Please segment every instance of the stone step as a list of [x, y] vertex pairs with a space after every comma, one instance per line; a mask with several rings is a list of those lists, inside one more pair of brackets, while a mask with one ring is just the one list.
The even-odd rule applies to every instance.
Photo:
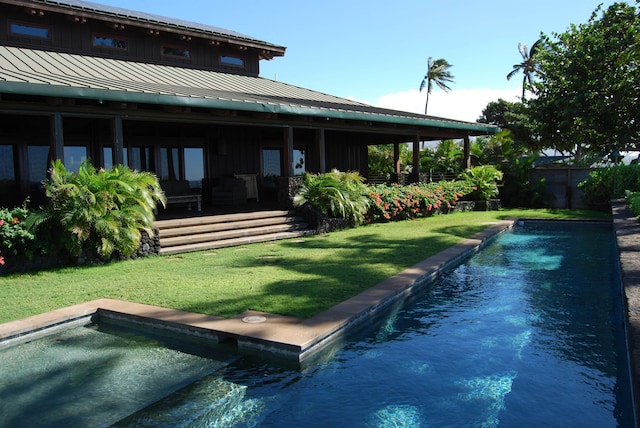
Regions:
[[229, 222], [218, 222], [186, 226], [166, 228], [162, 229], [161, 237], [166, 238], [183, 236], [227, 231], [229, 230], [244, 229], [276, 225], [283, 225], [300, 223], [298, 218], [284, 216], [286, 217], [271, 217], [248, 220], [241, 220]]
[[291, 219], [293, 221], [286, 223], [255, 227], [241, 227], [220, 231], [204, 231], [197, 233], [179, 235], [165, 238], [161, 232], [160, 236], [160, 242], [161, 248], [187, 244], [230, 239], [246, 236], [255, 236], [289, 231], [302, 230], [308, 228], [307, 224]]
[[311, 235], [315, 233], [315, 231], [310, 229], [304, 229], [306, 230], [293, 231], [251, 236], [245, 236], [237, 238], [189, 244], [181, 245], [173, 247], [161, 248], [159, 253], [162, 255], [179, 254], [180, 253], [205, 250], [219, 248], [244, 245], [248, 244], [300, 237]]
[[248, 220], [260, 219], [291, 216], [296, 215], [292, 212], [284, 210], [271, 210], [269, 211], [255, 211], [243, 213], [237, 213], [216, 215], [204, 216], [197, 216], [174, 219], [166, 220], [158, 220], [154, 222], [155, 227], [162, 229], [166, 229], [186, 227], [202, 225], [232, 222]]
[[156, 221], [154, 225], [159, 230], [160, 254], [173, 254], [239, 245], [243, 245], [255, 242], [263, 242], [309, 235], [315, 233], [301, 218], [296, 217], [293, 212], [284, 210], [273, 210], [206, 216], [197, 216], [177, 219]]

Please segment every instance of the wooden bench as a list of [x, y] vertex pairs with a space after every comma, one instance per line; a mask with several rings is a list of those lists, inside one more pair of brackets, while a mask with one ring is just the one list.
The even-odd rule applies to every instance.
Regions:
[[187, 204], [188, 210], [192, 210], [192, 203], [197, 203], [197, 211], [201, 211], [201, 193], [193, 193], [189, 184], [186, 180], [180, 180], [178, 181], [161, 181], [160, 184], [165, 194], [167, 206], [171, 204]]

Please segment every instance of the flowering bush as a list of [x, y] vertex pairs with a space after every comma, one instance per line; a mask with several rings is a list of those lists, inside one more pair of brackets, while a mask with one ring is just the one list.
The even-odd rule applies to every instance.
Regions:
[[4, 258], [8, 255], [24, 255], [30, 258], [33, 254], [33, 247], [34, 235], [29, 231], [23, 222], [29, 213], [27, 207], [23, 206], [12, 209], [0, 208], [0, 266], [6, 262]]
[[440, 181], [442, 182], [425, 184], [421, 183], [403, 186], [395, 184], [390, 186], [386, 185], [369, 186], [369, 195], [372, 200], [366, 218], [366, 222], [384, 222], [430, 216], [437, 211], [446, 211], [451, 210], [459, 199], [475, 190], [472, 184], [467, 181]]

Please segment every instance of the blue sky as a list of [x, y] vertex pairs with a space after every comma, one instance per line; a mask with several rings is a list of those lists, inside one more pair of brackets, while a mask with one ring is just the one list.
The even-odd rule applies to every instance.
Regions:
[[183, 19], [233, 30], [258, 39], [287, 47], [285, 56], [261, 62], [261, 76], [371, 104], [405, 111], [424, 112], [425, 93], [417, 92], [426, 70], [427, 57], [445, 58], [453, 65], [451, 71], [455, 78], [451, 93], [433, 90], [429, 103], [429, 114], [461, 120], [475, 121], [488, 102], [502, 98], [514, 101], [521, 93], [521, 75], [507, 82], [506, 75], [521, 59], [518, 49], [518, 42], [531, 45], [541, 33], [563, 32], [572, 24], [586, 23], [598, 4], [611, 5], [611, 0], [539, 0], [532, 2], [517, 0], [450, 0], [445, 2], [430, 0], [331, 0], [315, 1], [293, 0], [249, 0], [237, 1], [205, 0], [103, 0], [99, 3]]

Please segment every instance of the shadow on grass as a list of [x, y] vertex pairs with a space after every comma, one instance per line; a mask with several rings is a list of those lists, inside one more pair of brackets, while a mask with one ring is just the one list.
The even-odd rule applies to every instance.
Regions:
[[[282, 241], [280, 245], [287, 248], [300, 248], [299, 256], [269, 259], [249, 258], [238, 260], [233, 267], [241, 269], [251, 269], [271, 264], [300, 275], [301, 280], [285, 280], [272, 282], [262, 287], [260, 291], [254, 290], [251, 295], [234, 298], [218, 298], [213, 301], [203, 301], [181, 309], [201, 313], [212, 313], [226, 317], [235, 315], [250, 309], [264, 311], [266, 307], [273, 313], [304, 318], [309, 318], [359, 293], [415, 264], [452, 246], [463, 237], [469, 236], [469, 229], [473, 232], [483, 230], [482, 226], [474, 227], [470, 226], [453, 232], [449, 230], [412, 239], [403, 239], [374, 234], [364, 234], [342, 242], [337, 247], [335, 242], [318, 238], [301, 241]], [[323, 253], [321, 257], [307, 258], [304, 254]]]

